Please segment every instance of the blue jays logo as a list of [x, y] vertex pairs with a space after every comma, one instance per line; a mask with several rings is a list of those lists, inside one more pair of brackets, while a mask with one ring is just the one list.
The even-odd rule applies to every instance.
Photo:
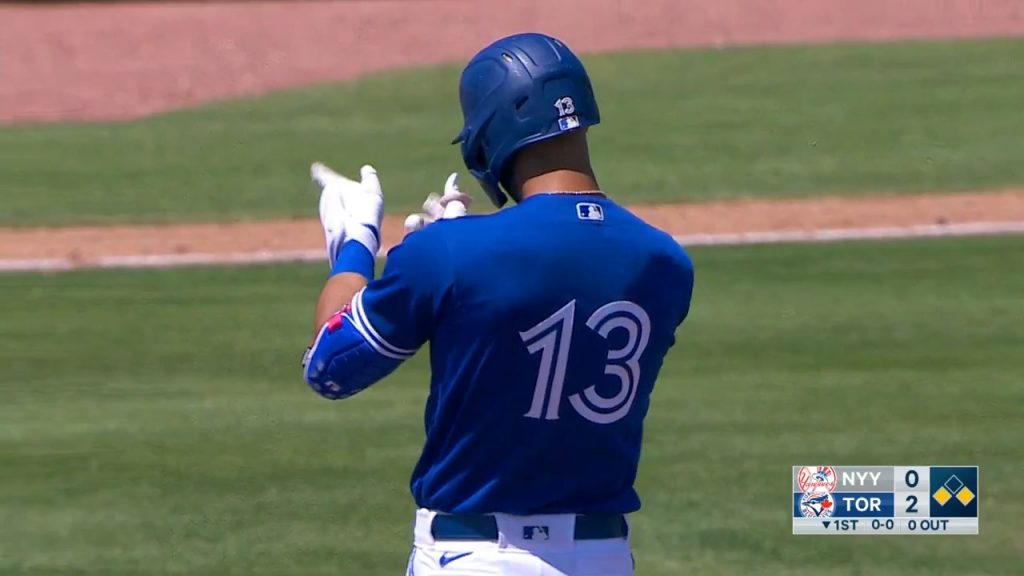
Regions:
[[800, 504], [800, 511], [804, 517], [813, 518], [827, 518], [832, 516], [835, 506], [835, 502], [830, 492], [822, 492], [820, 493], [805, 493], [801, 499]]
[[576, 205], [577, 213], [578, 218], [582, 220], [600, 221], [604, 220], [603, 210], [601, 205], [595, 203], [581, 202]]

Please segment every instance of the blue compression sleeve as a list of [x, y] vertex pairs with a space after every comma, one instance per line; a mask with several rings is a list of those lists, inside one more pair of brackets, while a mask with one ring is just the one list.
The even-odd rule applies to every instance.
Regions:
[[361, 243], [353, 240], [349, 240], [343, 244], [331, 273], [332, 276], [342, 273], [349, 272], [357, 273], [363, 276], [369, 280], [373, 279], [375, 267], [375, 258], [365, 246]]

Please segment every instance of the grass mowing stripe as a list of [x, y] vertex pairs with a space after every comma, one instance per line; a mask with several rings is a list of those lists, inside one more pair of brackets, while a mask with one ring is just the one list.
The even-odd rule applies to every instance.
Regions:
[[[1024, 270], [1019, 264], [1022, 237], [693, 249], [697, 278], [693, 313], [664, 367], [653, 401], [639, 483], [646, 506], [634, 520], [639, 574], [812, 574], [818, 575], [959, 573], [1005, 575], [1020, 565], [1019, 517], [1024, 511], [1024, 488], [1014, 464], [1021, 461], [1024, 332], [1020, 331]], [[0, 574], [331, 574], [370, 576], [403, 573], [413, 507], [405, 486], [420, 445], [428, 365], [422, 353], [368, 392], [337, 404], [319, 400], [299, 381], [299, 356], [308, 339], [312, 300], [324, 273], [321, 266], [91, 272], [0, 276], [0, 462]], [[972, 462], [982, 465], [981, 534], [978, 538], [797, 538], [790, 535], [788, 513], [789, 466], [795, 463], [891, 464], [941, 462]]]
[[[1024, 184], [1024, 151], [1019, 144], [1024, 115], [1019, 114], [1019, 94], [1024, 93], [1024, 40], [783, 47], [588, 56], [605, 123], [593, 130], [592, 146], [602, 186], [625, 203], [772, 196], [981, 189]], [[456, 92], [457, 66], [379, 74], [351, 84], [315, 87], [187, 110], [129, 123], [0, 127], [1, 226], [137, 221], [206, 220], [312, 215], [316, 202], [306, 174], [310, 161], [321, 159], [352, 175], [364, 161], [378, 165], [393, 212], [416, 210], [427, 192], [439, 190], [447, 173], [463, 167], [457, 148], [447, 145], [461, 125]], [[467, 182], [481, 204], [486, 199]]]

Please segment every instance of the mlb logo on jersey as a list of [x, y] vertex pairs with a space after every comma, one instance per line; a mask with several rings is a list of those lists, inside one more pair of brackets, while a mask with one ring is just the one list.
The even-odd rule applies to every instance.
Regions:
[[549, 526], [523, 526], [523, 540], [545, 541], [549, 540], [550, 533], [549, 530]]
[[593, 203], [578, 203], [576, 206], [578, 218], [582, 220], [603, 221], [604, 219], [603, 209], [599, 204]]

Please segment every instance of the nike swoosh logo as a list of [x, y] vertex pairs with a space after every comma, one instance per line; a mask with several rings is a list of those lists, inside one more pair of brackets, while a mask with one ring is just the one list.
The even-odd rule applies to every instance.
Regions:
[[470, 555], [474, 552], [468, 552], [451, 555], [446, 552], [440, 557], [439, 564], [443, 568], [452, 562], [460, 559]]

